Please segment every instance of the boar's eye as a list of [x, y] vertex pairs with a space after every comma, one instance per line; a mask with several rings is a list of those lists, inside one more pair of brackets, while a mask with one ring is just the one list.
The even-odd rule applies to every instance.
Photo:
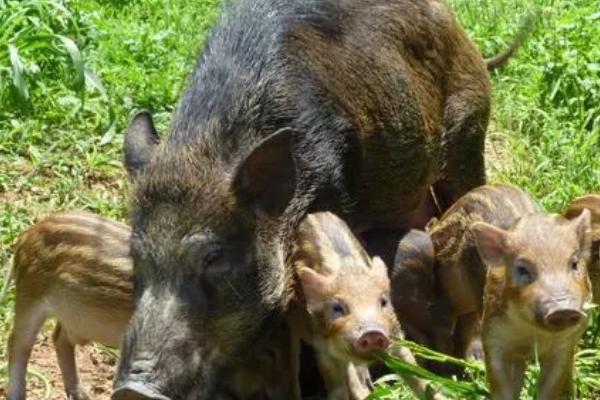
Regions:
[[517, 286], [524, 286], [529, 284], [533, 282], [535, 278], [534, 273], [532, 269], [528, 264], [522, 262], [518, 262], [513, 265], [511, 274], [513, 283]]
[[347, 309], [345, 305], [342, 301], [338, 299], [334, 299], [330, 304], [329, 306], [331, 319], [336, 319], [342, 317], [347, 314]]
[[187, 248], [186, 250], [187, 258], [191, 264], [196, 266], [203, 271], [207, 268], [218, 262], [222, 257], [224, 253], [224, 248], [221, 243], [200, 241], [193, 238], [186, 240], [185, 244]]
[[216, 262], [221, 256], [223, 252], [223, 248], [221, 246], [214, 244], [210, 244], [203, 253], [201, 261], [203, 267], [207, 267]]

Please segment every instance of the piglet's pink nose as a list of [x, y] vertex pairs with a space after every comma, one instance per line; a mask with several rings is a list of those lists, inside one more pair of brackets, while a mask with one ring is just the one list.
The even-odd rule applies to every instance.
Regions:
[[364, 333], [357, 341], [355, 345], [358, 352], [362, 354], [367, 354], [373, 352], [377, 352], [386, 350], [390, 343], [389, 339], [383, 332], [375, 330], [371, 330]]
[[574, 309], [559, 309], [550, 311], [544, 318], [544, 322], [551, 327], [557, 329], [562, 329], [571, 327], [578, 324], [583, 318], [583, 314], [581, 311]]

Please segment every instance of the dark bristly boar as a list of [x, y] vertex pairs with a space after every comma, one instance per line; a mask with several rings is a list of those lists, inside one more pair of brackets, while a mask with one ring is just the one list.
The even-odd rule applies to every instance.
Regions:
[[584, 209], [588, 209], [591, 213], [592, 233], [592, 245], [591, 256], [588, 271], [592, 285], [593, 299], [594, 303], [600, 304], [600, 194], [590, 194], [574, 199], [565, 213], [565, 218], [572, 219], [578, 217]]
[[292, 351], [291, 334], [287, 323], [278, 318], [268, 324], [257, 342], [253, 344], [248, 354], [232, 369], [224, 372], [224, 377], [213, 398], [215, 400], [291, 400], [295, 398], [296, 383], [293, 374], [293, 369], [295, 364]]
[[[288, 311], [288, 317], [293, 335], [310, 344], [315, 350], [319, 368], [326, 385], [329, 399], [346, 400], [357, 400], [366, 398], [370, 392], [367, 365], [388, 349], [394, 339], [401, 337], [400, 327], [394, 313], [390, 296], [390, 283], [386, 266], [380, 258], [369, 256], [348, 227], [341, 219], [328, 211], [308, 215], [300, 225], [295, 246], [290, 260], [297, 276], [296, 293]], [[424, 396], [427, 385], [416, 378], [406, 380], [420, 397]], [[395, 350], [397, 355], [410, 362], [416, 362], [411, 354]], [[441, 395], [435, 395], [435, 399], [443, 399]], [[295, 348], [300, 348], [297, 341]]]
[[26, 373], [28, 361], [38, 332], [47, 318], [54, 317], [57, 321], [53, 337], [67, 397], [74, 400], [89, 399], [79, 384], [75, 362], [75, 345], [93, 341], [115, 347], [119, 346], [127, 323], [133, 311], [132, 296], [133, 292], [132, 263], [129, 253], [130, 229], [126, 225], [91, 214], [71, 212], [52, 215], [26, 230], [19, 238], [16, 245], [11, 274], [14, 278], [16, 289], [14, 327], [9, 339], [9, 382], [7, 396], [8, 400], [24, 400], [26, 395]]
[[[571, 374], [575, 346], [585, 329], [587, 320], [586, 305], [591, 300], [590, 285], [587, 269], [590, 254], [591, 236], [590, 212], [586, 210], [578, 217], [570, 221], [561, 216], [543, 213], [529, 196], [516, 188], [498, 185], [478, 188], [463, 196], [430, 231], [435, 246], [441, 279], [457, 320], [456, 330], [458, 355], [465, 357], [467, 348], [474, 336], [481, 332], [486, 362], [486, 369], [493, 399], [518, 399], [522, 385], [527, 361], [538, 358], [541, 364], [539, 399], [552, 399], [560, 397]], [[479, 316], [483, 317], [480, 329]]]
[[125, 136], [126, 166], [134, 180], [132, 213], [136, 311], [125, 339], [113, 399], [208, 399], [221, 372], [259, 332], [265, 318], [284, 311], [292, 274], [285, 266], [295, 228], [308, 211], [329, 210], [340, 214], [358, 232], [380, 227], [399, 228], [424, 224], [433, 208], [428, 202], [428, 188], [433, 185], [442, 210], [473, 187], [484, 184], [483, 148], [490, 107], [490, 84], [484, 60], [443, 1], [371, 0], [244, 0], [227, 5], [219, 26], [211, 32], [173, 120], [169, 137], [160, 144], [149, 113], [138, 113]]
[[[97, 342], [114, 347], [119, 347], [127, 323], [133, 311], [133, 274], [129, 248], [130, 228], [124, 224], [85, 212], [70, 212], [51, 215], [26, 230], [17, 241], [11, 275], [15, 281], [16, 287], [14, 327], [9, 340], [9, 383], [7, 393], [8, 400], [26, 400], [26, 373], [28, 360], [38, 332], [46, 319], [53, 316], [57, 321], [53, 337], [67, 397], [72, 400], [85, 400], [89, 398], [79, 383], [75, 360], [75, 345]], [[251, 400], [288, 400], [292, 398], [290, 346], [289, 332], [286, 323], [272, 321], [268, 329], [235, 370], [227, 371], [218, 394], [220, 399]]]

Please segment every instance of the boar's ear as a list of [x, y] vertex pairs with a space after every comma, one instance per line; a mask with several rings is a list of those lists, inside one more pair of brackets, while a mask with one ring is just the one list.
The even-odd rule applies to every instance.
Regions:
[[330, 278], [327, 277], [310, 268], [302, 267], [297, 270], [297, 274], [302, 287], [302, 289], [309, 311], [318, 311], [322, 306], [322, 304], [329, 294], [331, 290], [331, 285]]
[[491, 267], [503, 265], [505, 251], [508, 239], [508, 232], [487, 223], [478, 222], [470, 225], [470, 230], [474, 237], [475, 238], [476, 246], [481, 257], [486, 264]]
[[291, 147], [294, 131], [290, 128], [283, 128], [263, 140], [251, 150], [250, 154], [243, 161], [236, 172], [233, 183], [233, 189], [238, 199], [250, 206], [255, 212], [264, 213], [273, 216], [279, 216], [285, 209], [289, 203], [295, 191], [296, 175], [296, 169]]
[[150, 159], [155, 148], [159, 141], [159, 138], [154, 126], [152, 117], [148, 111], [139, 111], [133, 118], [125, 134], [124, 143], [125, 166], [132, 180], [136, 177]]
[[572, 220], [569, 224], [573, 227], [580, 242], [581, 249], [589, 250], [591, 243], [592, 236], [591, 217], [591, 212], [586, 208], [584, 208], [580, 215]]

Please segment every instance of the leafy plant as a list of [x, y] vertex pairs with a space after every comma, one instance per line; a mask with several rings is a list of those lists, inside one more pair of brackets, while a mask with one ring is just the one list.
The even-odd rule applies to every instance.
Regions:
[[1, 0], [0, 5], [0, 88], [5, 104], [11, 99], [23, 109], [30, 107], [32, 88], [40, 95], [49, 93], [44, 88], [48, 81], [61, 80], [81, 96], [85, 93], [86, 79], [86, 70], [80, 49], [77, 44], [80, 28], [80, 22], [75, 14], [71, 12], [64, 2], [59, 0], [27, 0], [19, 1]]

